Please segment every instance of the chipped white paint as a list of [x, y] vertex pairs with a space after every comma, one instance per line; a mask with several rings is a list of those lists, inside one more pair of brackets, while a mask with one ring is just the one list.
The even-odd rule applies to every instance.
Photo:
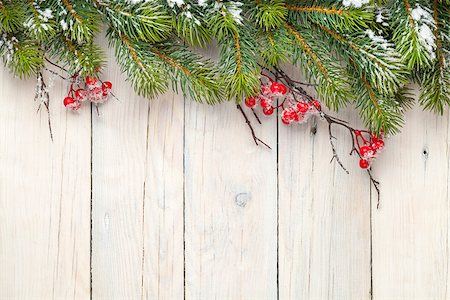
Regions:
[[[273, 150], [255, 147], [241, 115], [232, 103], [212, 107], [186, 101], [180, 96], [169, 93], [152, 102], [137, 97], [126, 84], [115, 63], [111, 62], [105, 76], [122, 88], [114, 89], [122, 102], [113, 100], [100, 109], [100, 116], [86, 106], [79, 115], [66, 112], [60, 103], [66, 88], [61, 82], [52, 90], [51, 112], [55, 141], [50, 142], [45, 114], [36, 114], [33, 96], [34, 82], [16, 80], [3, 70], [0, 74], [0, 299], [140, 299], [320, 299], [370, 299], [372, 293], [374, 299], [448, 299], [449, 234], [448, 169], [449, 156], [448, 115], [438, 117], [415, 109], [407, 114], [407, 125], [402, 133], [387, 142], [387, 149], [376, 163], [374, 172], [382, 187], [381, 209], [377, 210], [368, 179], [357, 167], [357, 159], [347, 156], [349, 140], [348, 134], [339, 130], [335, 133], [343, 160], [351, 174], [346, 174], [335, 164], [329, 164], [331, 153], [325, 125], [320, 123], [288, 128], [271, 118], [265, 119], [263, 126], [255, 125], [258, 135], [272, 146]], [[354, 111], [350, 109], [340, 112], [340, 116], [358, 124]]]

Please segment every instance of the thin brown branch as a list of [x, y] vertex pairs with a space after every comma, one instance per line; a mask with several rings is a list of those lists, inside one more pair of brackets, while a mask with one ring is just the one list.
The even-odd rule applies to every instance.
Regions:
[[248, 126], [250, 130], [254, 141], [256, 145], [259, 145], [259, 143], [263, 144], [265, 146], [269, 149], [273, 149], [270, 146], [256, 136], [256, 135], [250, 121], [242, 108], [243, 107], [239, 104], [237, 104], [237, 109], [240, 111], [244, 118], [246, 123]]

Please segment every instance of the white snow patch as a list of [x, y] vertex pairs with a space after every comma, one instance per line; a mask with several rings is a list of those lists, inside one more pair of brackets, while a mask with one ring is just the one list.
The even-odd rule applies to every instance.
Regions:
[[227, 7], [228, 12], [229, 12], [237, 24], [242, 24], [242, 15], [241, 17], [242, 9], [239, 7], [243, 6], [241, 2], [237, 2], [231, 1]]
[[436, 26], [432, 15], [428, 9], [424, 8], [417, 4], [415, 8], [411, 10], [411, 16], [416, 23], [416, 30], [419, 36], [419, 40], [428, 53], [431, 59], [435, 59], [436, 57], [435, 51], [436, 47], [436, 39], [433, 30]]
[[184, 4], [184, 0], [167, 0], [168, 5], [172, 8], [176, 5], [176, 6], [180, 7]]
[[201, 7], [206, 7], [207, 5], [207, 0], [198, 0], [198, 5]]
[[356, 8], [362, 7], [362, 5], [370, 3], [369, 2], [369, 0], [343, 0], [343, 5], [347, 7], [351, 6], [358, 7]]
[[68, 29], [68, 25], [65, 20], [61, 20], [60, 23], [61, 26], [63, 30], [67, 30]]
[[365, 32], [368, 37], [378, 45], [381, 46], [382, 49], [387, 50], [391, 45], [383, 36], [379, 36], [375, 34], [372, 30], [368, 29]]

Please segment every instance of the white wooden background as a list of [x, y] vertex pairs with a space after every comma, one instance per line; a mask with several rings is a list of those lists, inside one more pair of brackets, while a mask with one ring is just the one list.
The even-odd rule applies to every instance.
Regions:
[[[68, 113], [61, 104], [67, 89], [66, 84], [58, 80], [51, 93], [51, 115], [55, 142], [50, 142], [45, 113], [36, 114], [37, 104], [33, 100], [35, 82], [15, 80], [3, 68], [0, 74], [0, 299], [213, 299], [450, 299], [449, 284], [449, 114], [440, 117], [415, 109], [407, 113], [407, 124], [402, 133], [388, 140], [386, 150], [374, 166], [374, 175], [380, 180], [382, 189], [381, 208], [377, 211], [375, 194], [365, 173], [359, 170], [357, 158], [347, 156], [350, 141], [346, 132], [336, 132], [342, 159], [351, 172], [348, 176], [334, 163], [330, 164], [331, 153], [326, 124], [320, 123], [293, 127], [282, 126], [273, 117], [264, 120], [263, 126], [255, 126], [260, 137], [273, 146], [273, 150], [256, 147], [240, 114], [231, 103], [212, 107], [191, 102], [178, 95], [169, 93], [152, 102], [136, 96], [111, 58], [103, 79], [112, 81], [120, 101], [113, 100], [100, 108], [100, 117], [89, 107], [84, 107], [79, 114]], [[360, 123], [354, 111], [350, 109], [339, 113], [339, 117], [350, 120], [355, 126]]]

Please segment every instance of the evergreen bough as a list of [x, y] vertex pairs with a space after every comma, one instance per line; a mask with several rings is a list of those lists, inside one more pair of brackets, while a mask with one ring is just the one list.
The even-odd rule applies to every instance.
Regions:
[[[306, 79], [314, 86], [319, 97], [331, 108], [337, 110], [349, 104], [356, 106], [367, 127], [374, 132], [397, 133], [404, 122], [404, 110], [412, 106], [412, 100], [407, 84], [414, 82], [421, 86], [419, 100], [423, 108], [441, 114], [450, 103], [450, 0], [391, 0], [381, 1], [359, 0], [322, 1], [264, 0], [247, 1], [175, 0], [126, 1], [112, 0], [11, 0], [0, 2], [0, 53], [6, 66], [18, 77], [23, 78], [39, 75], [49, 60], [54, 61], [73, 73], [96, 76], [101, 72], [104, 62], [104, 50], [95, 44], [95, 37], [106, 30], [109, 46], [114, 48], [118, 63], [138, 94], [152, 98], [170, 88], [181, 91], [193, 100], [212, 104], [223, 101], [240, 101], [259, 92], [261, 70], [274, 68], [286, 63], [297, 66]], [[215, 61], [202, 57], [196, 49], [211, 45], [219, 46], [219, 58]]]

